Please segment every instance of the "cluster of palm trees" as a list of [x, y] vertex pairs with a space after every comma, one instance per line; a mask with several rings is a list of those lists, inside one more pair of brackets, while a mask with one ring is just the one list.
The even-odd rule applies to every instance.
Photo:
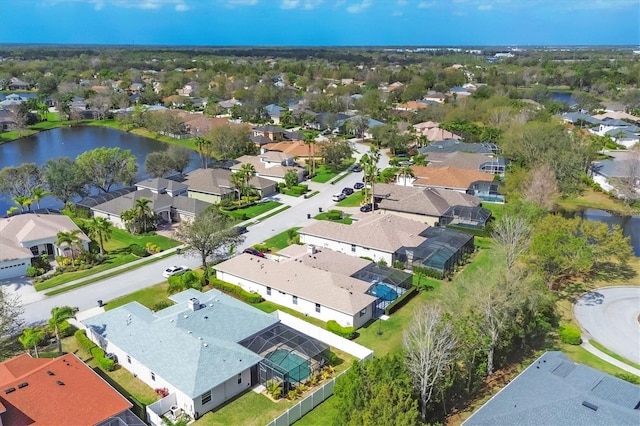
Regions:
[[[42, 187], [36, 187], [31, 190], [30, 196], [24, 195], [20, 195], [14, 198], [14, 202], [19, 206], [21, 212], [30, 211], [31, 209], [31, 205], [35, 202], [38, 209], [41, 207], [39, 203], [41, 199], [51, 194]], [[8, 216], [9, 215], [17, 211], [18, 207], [13, 206], [7, 212]]]
[[[61, 307], [54, 307], [51, 312], [51, 317], [48, 324], [50, 330], [54, 332], [57, 343], [58, 354], [62, 355], [62, 343], [60, 337], [60, 332], [64, 323], [75, 315], [76, 309], [68, 306], [63, 306]], [[22, 334], [18, 339], [25, 349], [25, 350], [29, 352], [31, 348], [34, 348], [35, 356], [39, 358], [38, 346], [44, 339], [46, 334], [44, 328], [37, 328], [25, 328]]]
[[161, 218], [151, 209], [151, 200], [146, 198], [136, 199], [134, 207], [121, 213], [120, 217], [123, 220], [128, 231], [135, 234], [146, 233], [155, 230]]
[[255, 167], [252, 164], [246, 163], [240, 166], [239, 170], [231, 175], [230, 178], [232, 185], [238, 190], [239, 199], [242, 199], [242, 197], [248, 197], [256, 193], [256, 189], [250, 182], [257, 174]]
[[[104, 243], [110, 239], [112, 234], [112, 223], [107, 219], [100, 217], [94, 217], [84, 224], [87, 230], [89, 236], [98, 242], [100, 250], [100, 254], [103, 255], [105, 251], [104, 248]], [[82, 241], [79, 235], [81, 231], [78, 229], [68, 231], [61, 231], [57, 233], [57, 238], [56, 245], [59, 247], [68, 247], [73, 261], [75, 261], [75, 253], [82, 248], [81, 242]]]

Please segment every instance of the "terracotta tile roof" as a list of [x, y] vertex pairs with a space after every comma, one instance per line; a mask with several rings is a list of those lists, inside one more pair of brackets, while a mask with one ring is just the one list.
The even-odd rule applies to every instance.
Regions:
[[[289, 142], [285, 142], [271, 143], [266, 144], [261, 148], [271, 151], [279, 151], [294, 157], [305, 157], [309, 156], [309, 147], [301, 141], [293, 141]], [[317, 146], [315, 147], [311, 147], [312, 153], [315, 148], [315, 152], [320, 152]]]
[[335, 223], [327, 221], [318, 221], [299, 230], [299, 233], [352, 244], [391, 253], [403, 246], [412, 247], [417, 247], [426, 239], [418, 235], [429, 227], [423, 223], [390, 214], [380, 214], [376, 213], [355, 216], [356, 220], [350, 225]]
[[416, 179], [413, 183], [414, 186], [421, 186], [441, 188], [447, 188], [466, 191], [473, 182], [480, 181], [493, 181], [493, 176], [489, 174], [476, 170], [471, 170], [448, 167], [411, 166]]
[[[34, 359], [26, 353], [0, 364], [0, 402], [6, 410], [0, 417], [3, 425], [95, 425], [131, 408], [131, 403], [118, 393], [90, 368], [74, 355], [69, 354], [53, 359]], [[10, 388], [15, 390], [7, 393]]]

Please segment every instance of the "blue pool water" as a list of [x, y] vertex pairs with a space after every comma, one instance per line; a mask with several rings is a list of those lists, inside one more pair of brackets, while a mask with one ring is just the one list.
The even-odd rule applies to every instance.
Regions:
[[382, 299], [386, 301], [391, 301], [395, 300], [398, 296], [398, 294], [395, 290], [388, 286], [384, 284], [377, 283], [372, 286], [370, 290], [371, 294]]

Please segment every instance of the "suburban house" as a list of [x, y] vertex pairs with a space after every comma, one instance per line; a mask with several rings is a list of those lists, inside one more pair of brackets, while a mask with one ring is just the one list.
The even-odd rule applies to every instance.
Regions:
[[640, 425], [640, 411], [638, 407], [640, 400], [640, 387], [582, 364], [575, 363], [560, 351], [547, 351], [461, 424], [466, 426], [483, 425], [592, 425]]
[[402, 185], [443, 189], [448, 189], [467, 193], [467, 189], [475, 182], [490, 182], [494, 180], [490, 174], [477, 170], [462, 169], [450, 167], [411, 166], [412, 171], [414, 176], [410, 179], [399, 175], [397, 183]]
[[448, 97], [444, 94], [439, 92], [430, 92], [422, 98], [427, 101], [429, 101], [436, 102], [440, 104], [443, 104], [447, 98]]
[[618, 191], [620, 187], [620, 182], [634, 179], [636, 193], [640, 194], [640, 152], [628, 151], [630, 152], [610, 152], [611, 159], [592, 162], [590, 169], [591, 178], [602, 187], [605, 191]]
[[598, 126], [603, 122], [599, 119], [582, 112], [564, 112], [561, 117], [562, 121], [569, 124], [576, 125], [582, 127], [591, 127]]
[[136, 302], [131, 303], [80, 321], [87, 330], [87, 336], [107, 352], [114, 354], [121, 366], [152, 388], [166, 390], [168, 396], [147, 407], [147, 422], [159, 426], [163, 424], [162, 416], [169, 414], [174, 418], [184, 414], [195, 419], [256, 385], [275, 379], [282, 383], [283, 392], [287, 392], [292, 384], [302, 382], [328, 363], [328, 346], [281, 323], [276, 314], [268, 314], [213, 289], [204, 293], [191, 289], [170, 296], [175, 305], [154, 312]]
[[318, 221], [299, 230], [301, 242], [319, 248], [326, 248], [353, 256], [362, 257], [391, 265], [397, 261], [403, 263], [409, 269], [415, 265], [435, 269], [445, 274], [451, 271], [457, 263], [461, 261], [465, 254], [474, 251], [474, 238], [471, 234], [442, 227], [431, 227], [421, 222], [390, 214], [382, 214], [377, 212], [357, 216], [352, 224], [348, 225], [326, 221]]
[[0, 385], [3, 390], [0, 400], [0, 425], [65, 425], [108, 426], [112, 425], [133, 426], [144, 426], [145, 423], [129, 410], [133, 405], [128, 401], [74, 354], [69, 354], [56, 358], [32, 358], [28, 353], [3, 361], [0, 365]]
[[[422, 222], [432, 226], [447, 224], [456, 224], [462, 222], [483, 229], [487, 221], [492, 215], [489, 211], [480, 207], [481, 200], [477, 197], [456, 191], [440, 189], [414, 187], [380, 183], [374, 186], [374, 195], [378, 202], [380, 212], [392, 214], [409, 219]], [[461, 217], [459, 213], [473, 214], [473, 217]], [[479, 214], [478, 210], [484, 210], [483, 214]]]
[[30, 89], [30, 84], [17, 78], [18, 77], [12, 77], [9, 81], [7, 85], [7, 89], [10, 90], [26, 90]]
[[287, 172], [291, 170], [295, 171], [298, 177], [299, 182], [303, 180], [304, 172], [304, 168], [296, 165], [294, 157], [286, 153], [277, 151], [267, 151], [257, 156], [244, 155], [236, 159], [237, 163], [231, 166], [231, 171], [238, 172], [243, 164], [252, 164], [255, 169], [257, 177], [269, 179], [278, 182], [284, 182], [284, 178]]
[[[435, 141], [424, 147], [419, 148], [418, 152], [423, 155], [442, 154], [447, 154], [456, 152], [473, 153], [488, 155], [500, 154], [500, 150], [499, 146], [493, 143], [469, 143], [463, 142], [458, 139], [445, 139]], [[428, 122], [424, 123], [418, 123], [424, 126], [435, 125], [430, 127], [417, 127], [420, 125], [414, 125], [414, 128], [423, 130], [436, 127], [437, 123]]]
[[278, 124], [280, 123], [280, 119], [283, 113], [283, 112], [287, 111], [287, 109], [275, 104], [270, 104], [265, 107], [265, 109], [270, 118], [273, 122], [274, 124]]
[[[212, 169], [205, 169], [199, 168], [188, 173], [184, 182], [188, 187], [188, 197], [216, 204], [225, 199], [233, 199], [238, 197], [238, 192], [231, 182], [231, 176], [232, 172], [230, 170], [214, 168]], [[276, 181], [256, 176], [249, 181], [249, 184], [255, 188], [261, 197], [266, 197], [275, 193], [277, 189], [277, 183]]]
[[604, 118], [599, 125], [599, 126], [589, 130], [600, 136], [610, 136], [614, 142], [627, 148], [630, 148], [640, 142], [640, 127], [631, 123], [620, 119]]
[[172, 180], [161, 178], [150, 178], [135, 184], [137, 190], [147, 189], [156, 194], [166, 194], [173, 197], [178, 196], [186, 196], [187, 192], [188, 186], [182, 183]]
[[0, 130], [4, 131], [11, 130], [15, 128], [17, 124], [13, 114], [9, 110], [5, 108], [0, 106]]
[[378, 265], [374, 262], [324, 248], [318, 248], [314, 246], [292, 245], [277, 253], [280, 257], [277, 261], [244, 254], [216, 265], [216, 275], [218, 279], [238, 285], [248, 291], [258, 293], [265, 299], [323, 321], [333, 320], [344, 326], [360, 327], [383, 313], [386, 306], [406, 291], [411, 285], [411, 274], [383, 266]]
[[23, 103], [28, 101], [28, 98], [17, 94], [9, 94], [3, 99], [5, 100], [0, 101], [0, 107], [7, 108], [11, 109], [12, 108], [22, 104]]
[[467, 194], [472, 195], [479, 198], [482, 202], [501, 203], [505, 203], [505, 198], [504, 194], [502, 190], [502, 183], [495, 181], [487, 182], [489, 181], [478, 181], [472, 183], [466, 191]]
[[457, 140], [461, 140], [463, 138], [449, 131], [437, 127], [418, 129], [418, 136], [424, 136], [427, 140], [432, 141], [439, 141], [453, 139]]
[[147, 188], [134, 191], [94, 206], [90, 209], [94, 217], [103, 217], [111, 221], [115, 227], [125, 229], [125, 224], [121, 217], [122, 213], [135, 207], [137, 200], [144, 199], [148, 199], [151, 201], [149, 205], [152, 211], [159, 216], [162, 223], [170, 223], [179, 222], [184, 220], [191, 221], [195, 218], [195, 216], [205, 210], [210, 204], [207, 202], [185, 196], [172, 196], [167, 193], [159, 193]]
[[42, 254], [49, 256], [66, 256], [70, 254], [71, 248], [66, 246], [61, 247], [56, 244], [58, 232], [80, 231], [77, 235], [84, 250], [88, 250], [89, 239], [68, 216], [56, 214], [33, 214], [27, 213], [0, 219], [0, 279], [26, 275], [27, 267], [31, 266], [31, 259]]
[[443, 167], [447, 166], [460, 169], [477, 170], [482, 172], [504, 176], [508, 163], [506, 159], [502, 157], [497, 157], [493, 155], [488, 155], [477, 153], [471, 153], [458, 151], [449, 153], [430, 152], [425, 155], [429, 162], [428, 166], [433, 167]]

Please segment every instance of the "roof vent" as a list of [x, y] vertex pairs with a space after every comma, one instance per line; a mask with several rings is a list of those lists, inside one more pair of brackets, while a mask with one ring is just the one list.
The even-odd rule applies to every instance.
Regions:
[[587, 401], [584, 401], [583, 400], [582, 405], [594, 411], [596, 411], [598, 410], [598, 406]]
[[204, 343], [203, 345], [204, 347], [208, 347], [208, 343]]
[[16, 390], [15, 387], [10, 387], [12, 388], [5, 389], [5, 394], [9, 394], [15, 391]]
[[47, 371], [47, 375], [51, 376], [55, 375], [52, 371], [48, 370]]
[[196, 311], [200, 309], [201, 307], [200, 301], [196, 298], [190, 298], [188, 302], [188, 306], [191, 311]]
[[19, 389], [21, 389], [28, 386], [28, 382], [22, 382], [24, 383], [20, 383], [18, 386]]
[[65, 385], [64, 382], [63, 382], [59, 380], [55, 382], [60, 386], [64, 386]]

